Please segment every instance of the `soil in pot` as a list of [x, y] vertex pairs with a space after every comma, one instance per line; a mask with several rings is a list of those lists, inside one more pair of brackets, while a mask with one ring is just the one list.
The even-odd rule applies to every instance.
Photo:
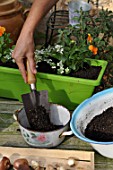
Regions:
[[[80, 68], [78, 71], [74, 72], [76, 71], [72, 71], [69, 75], [63, 74], [63, 76], [67, 76], [81, 78], [96, 80], [98, 77], [100, 71], [102, 67], [100, 66], [90, 66], [86, 63], [85, 62], [83, 68]], [[38, 65], [37, 71], [40, 72], [48, 73], [53, 74], [57, 74], [57, 73], [56, 69], [52, 69], [50, 65], [48, 63], [44, 62], [40, 62]]]
[[37, 106], [35, 109], [31, 110], [30, 110], [28, 114], [30, 114], [31, 119], [30, 120], [30, 124], [31, 128], [29, 129], [39, 131], [41, 132], [44, 132], [51, 131], [59, 129], [63, 127], [63, 125], [55, 125], [50, 121], [49, 112], [47, 112], [45, 108], [41, 106]]
[[12, 68], [16, 68], [17, 70], [18, 67], [16, 63], [14, 63], [11, 61], [5, 63], [1, 61], [0, 62], [0, 66], [5, 67]]
[[[72, 71], [69, 75], [65, 74], [61, 74], [64, 76], [67, 76], [81, 78], [96, 80], [98, 77], [100, 71], [102, 67], [100, 66], [90, 66], [86, 63], [85, 62], [83, 68], [80, 68], [78, 71], [74, 72], [76, 71]], [[52, 69], [50, 65], [47, 63], [43, 61], [43, 62], [38, 63], [38, 66], [37, 71], [40, 72], [53, 74], [57, 74], [57, 70], [56, 69]], [[16, 63], [12, 63], [11, 61], [4, 63], [0, 61], [0, 66], [12, 68], [18, 68], [17, 64]], [[56, 61], [54, 58], [54, 62]]]
[[107, 142], [113, 141], [113, 107], [109, 107], [109, 108], [102, 112], [102, 114], [95, 116], [90, 122], [87, 126], [85, 130], [85, 136], [88, 138], [96, 141]]

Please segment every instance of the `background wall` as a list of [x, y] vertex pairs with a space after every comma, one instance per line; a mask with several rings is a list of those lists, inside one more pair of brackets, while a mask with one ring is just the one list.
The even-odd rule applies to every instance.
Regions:
[[[95, 5], [98, 4], [98, 7], [102, 7], [103, 5], [104, 8], [108, 8], [112, 10], [113, 10], [113, 0], [91, 0], [89, 1], [95, 4]], [[58, 0], [60, 1], [56, 4], [58, 4], [58, 8], [63, 9], [65, 8], [65, 4], [70, 0]], [[33, 0], [18, 0], [20, 1], [26, 6], [28, 7], [29, 6], [32, 4]], [[86, 1], [88, 0], [83, 0]]]

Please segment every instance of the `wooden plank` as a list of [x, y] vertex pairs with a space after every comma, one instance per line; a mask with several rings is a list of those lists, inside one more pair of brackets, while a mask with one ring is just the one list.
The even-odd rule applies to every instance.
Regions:
[[71, 170], [75, 169], [75, 167], [73, 168], [69, 167], [68, 164], [68, 159], [71, 157], [73, 157], [76, 161], [76, 170], [94, 170], [94, 152], [82, 151], [70, 150], [66, 150], [50, 149], [46, 149], [28, 148], [23, 148], [5, 147], [0, 147], [0, 157], [7, 156], [11, 161], [13, 165], [14, 160], [18, 159], [19, 158], [25, 158], [29, 161], [29, 165], [32, 160], [39, 162], [41, 167], [45, 167], [49, 164], [53, 165], [54, 167], [59, 164], [61, 166], [65, 166], [68, 168], [66, 169], [71, 169]]

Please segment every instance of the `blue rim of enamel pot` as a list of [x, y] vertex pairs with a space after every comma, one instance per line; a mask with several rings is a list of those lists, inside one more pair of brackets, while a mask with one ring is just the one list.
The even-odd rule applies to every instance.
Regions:
[[79, 113], [81, 110], [82, 109], [90, 102], [97, 98], [101, 96], [101, 97], [105, 95], [106, 94], [113, 93], [113, 88], [109, 88], [109, 89], [104, 90], [95, 94], [91, 97], [82, 102], [73, 112], [72, 117], [70, 123], [70, 127], [74, 135], [80, 139], [84, 141], [89, 143], [96, 144], [106, 145], [113, 144], [113, 141], [109, 142], [104, 142], [96, 141], [89, 139], [84, 136], [82, 135], [84, 134], [79, 133], [75, 124], [75, 121], [79, 115]]

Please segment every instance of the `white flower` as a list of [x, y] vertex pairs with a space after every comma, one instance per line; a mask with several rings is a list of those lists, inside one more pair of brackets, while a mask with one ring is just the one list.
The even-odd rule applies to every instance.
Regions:
[[42, 60], [42, 56], [38, 55], [35, 55], [35, 59], [36, 63], [43, 61]]
[[53, 67], [52, 65], [52, 69], [55, 69], [56, 68], [55, 64]]
[[56, 43], [55, 47], [58, 51], [62, 46], [57, 44]]
[[52, 52], [50, 51], [54, 50], [54, 47], [53, 47], [49, 45], [47, 49], [44, 49], [48, 52]]
[[58, 64], [57, 62], [57, 66], [62, 67], [63, 67], [62, 59]]
[[65, 69], [65, 73], [68, 74], [70, 71], [68, 67]]
[[64, 68], [62, 67], [56, 71], [58, 71], [58, 74], [63, 74], [64, 72]]
[[39, 50], [36, 50], [35, 53], [37, 55], [44, 54], [45, 52], [45, 50], [43, 49]]
[[57, 62], [57, 66], [61, 67], [57, 70], [58, 72], [58, 74], [63, 74], [64, 73], [64, 69], [63, 65], [62, 60], [58, 63]]
[[12, 62], [15, 63], [15, 61], [16, 60], [12, 59]]
[[48, 64], [52, 62], [52, 60], [50, 59], [44, 59], [44, 62], [45, 60]]
[[62, 45], [55, 45], [55, 47], [56, 51], [60, 53], [61, 54], [63, 54], [64, 49], [63, 49]]

